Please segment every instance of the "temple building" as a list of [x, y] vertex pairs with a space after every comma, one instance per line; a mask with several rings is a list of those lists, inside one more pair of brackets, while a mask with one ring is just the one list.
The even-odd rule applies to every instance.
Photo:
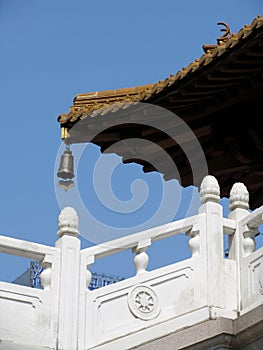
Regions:
[[[215, 44], [203, 44], [204, 55], [161, 82], [126, 89], [81, 93], [76, 96], [68, 113], [58, 115], [58, 120], [66, 150], [61, 159], [58, 174], [65, 186], [75, 176], [70, 145], [90, 142], [100, 146], [101, 152], [116, 154], [122, 157], [123, 162], [141, 164], [145, 172], [158, 171], [165, 180], [177, 179], [184, 188], [191, 185], [198, 187], [200, 202], [197, 214], [87, 248], [81, 248], [78, 213], [73, 205], [63, 207], [58, 217], [57, 241], [53, 247], [0, 235], [0, 251], [38, 261], [42, 269], [40, 276], [41, 289], [0, 281], [0, 350], [224, 350], [263, 350], [263, 247], [257, 247], [256, 240], [263, 222], [263, 132], [260, 117], [263, 88], [263, 18], [259, 16], [234, 34], [226, 23], [219, 23], [226, 29]], [[92, 280], [92, 267], [97, 260], [126, 251], [133, 252], [134, 276], [93, 289], [89, 288]], [[148, 269], [151, 256], [149, 247], [155, 242], [177, 235], [184, 235], [188, 240], [189, 258], [152, 270]], [[220, 201], [224, 197], [229, 198], [229, 215], [225, 215]], [[228, 241], [228, 256], [224, 254], [224, 237]]]

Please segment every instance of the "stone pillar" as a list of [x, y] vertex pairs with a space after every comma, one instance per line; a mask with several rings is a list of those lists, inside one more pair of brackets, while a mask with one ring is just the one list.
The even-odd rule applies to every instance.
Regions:
[[65, 207], [60, 213], [58, 222], [59, 226], [58, 235], [60, 237], [56, 243], [56, 247], [60, 248], [61, 256], [60, 287], [59, 300], [59, 321], [58, 344], [58, 350], [77, 350], [78, 334], [78, 309], [79, 287], [79, 270], [80, 248], [80, 242], [77, 237], [79, 233], [78, 228], [78, 217], [76, 211], [71, 207]]
[[[244, 247], [244, 243], [246, 243], [244, 239], [243, 232], [241, 232], [238, 222], [249, 214], [249, 194], [246, 187], [243, 183], [238, 182], [233, 185], [230, 194], [230, 203], [229, 208], [231, 211], [228, 217], [236, 222], [236, 229], [234, 234], [230, 236], [228, 241], [229, 259], [236, 261], [237, 297], [237, 311], [241, 311], [241, 285], [240, 278], [241, 262], [242, 258], [246, 255], [246, 248], [249, 248], [250, 244], [250, 237], [248, 237], [248, 245]], [[251, 244], [253, 245], [254, 240]]]
[[220, 198], [220, 189], [217, 181], [215, 177], [209, 175], [204, 178], [200, 187], [200, 198], [202, 205], [199, 210], [200, 213], [206, 213], [206, 223], [205, 228], [201, 233], [201, 246], [206, 249], [202, 249], [202, 254], [205, 258], [206, 271], [204, 271], [204, 276], [206, 272], [207, 288], [207, 302], [209, 307], [211, 307], [211, 317], [215, 317], [215, 308], [223, 309], [225, 305], [224, 298], [224, 256], [223, 233], [223, 207], [219, 204]]

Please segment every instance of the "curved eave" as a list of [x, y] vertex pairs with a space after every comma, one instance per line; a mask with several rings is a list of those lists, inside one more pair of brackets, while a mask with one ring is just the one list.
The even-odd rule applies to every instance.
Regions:
[[[142, 165], [145, 172], [156, 171], [156, 166], [166, 180], [173, 179], [175, 176], [159, 156], [152, 151], [142, 150], [147, 157], [147, 162], [140, 159], [140, 152], [130, 151], [117, 146], [112, 147], [116, 142], [128, 138], [143, 138], [160, 146], [174, 161], [179, 170], [181, 183], [185, 187], [193, 184], [191, 169], [181, 149], [165, 134], [153, 128], [134, 124], [138, 116], [134, 116], [130, 111], [136, 104], [145, 103], [162, 107], [178, 115], [193, 131], [205, 154], [210, 174], [217, 177], [222, 191], [221, 195], [228, 197], [230, 189], [234, 182], [239, 181], [244, 182], [250, 193], [251, 209], [256, 208], [258, 204], [262, 204], [263, 192], [263, 135], [262, 124], [258, 111], [262, 110], [263, 88], [263, 20], [260, 15], [250, 25], [246, 25], [236, 34], [232, 34], [226, 42], [221, 42], [192, 63], [167, 79], [154, 84], [149, 84], [133, 88], [104, 91], [76, 95], [69, 114], [61, 114], [58, 120], [64, 133], [64, 138], [69, 138], [71, 143], [77, 143], [90, 141], [101, 147], [102, 152], [106, 152], [111, 146], [111, 151], [121, 156], [124, 163], [134, 162]], [[84, 127], [75, 132], [73, 127], [79, 122], [83, 123]], [[166, 123], [161, 114], [154, 116], [162, 123]]]

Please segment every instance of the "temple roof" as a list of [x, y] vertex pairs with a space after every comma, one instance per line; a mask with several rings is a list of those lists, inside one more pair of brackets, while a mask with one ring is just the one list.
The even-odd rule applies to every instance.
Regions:
[[[223, 196], [229, 196], [229, 190], [234, 182], [241, 181], [249, 188], [251, 200], [251, 208], [255, 208], [263, 197], [262, 183], [263, 167], [263, 135], [262, 124], [258, 111], [262, 110], [263, 88], [263, 19], [260, 14], [250, 25], [246, 24], [234, 35], [226, 23], [218, 23], [226, 26], [225, 33], [218, 39], [216, 44], [203, 45], [204, 54], [186, 67], [162, 81], [135, 87], [78, 94], [75, 98], [68, 114], [59, 114], [58, 120], [63, 131], [62, 138], [66, 138], [72, 143], [77, 143], [90, 141], [100, 146], [103, 153], [117, 141], [133, 137], [145, 138], [161, 147], [171, 156], [179, 170], [181, 185], [186, 186], [193, 184], [191, 168], [183, 156], [183, 152], [173, 140], [166, 134], [152, 127], [135, 124], [134, 113], [129, 113], [130, 104], [145, 103], [162, 107], [179, 116], [195, 134], [205, 154], [208, 166], [209, 173], [217, 177], [221, 186]], [[153, 151], [142, 152], [149, 157], [147, 161], [140, 159], [139, 154], [116, 147], [110, 150], [122, 156], [125, 163], [134, 162], [142, 165], [145, 172], [158, 170], [168, 180], [176, 177], [164, 163], [162, 159], [158, 160]], [[83, 127], [75, 132], [73, 126], [82, 121]], [[166, 123], [161, 114], [155, 116], [162, 123]], [[155, 164], [150, 164], [153, 159]]]
[[[59, 123], [64, 126], [68, 124], [75, 123], [78, 119], [82, 119], [89, 116], [94, 116], [101, 113], [91, 113], [98, 110], [120, 102], [145, 102], [150, 99], [157, 98], [160, 93], [164, 93], [168, 88], [177, 86], [183, 79], [185, 80], [190, 79], [191, 75], [198, 70], [200, 70], [210, 64], [216, 62], [221, 55], [225, 54], [230, 55], [234, 47], [241, 44], [246, 38], [260, 29], [262, 32], [263, 20], [261, 15], [254, 19], [250, 25], [247, 24], [236, 33], [228, 33], [228, 36], [223, 36], [217, 39], [218, 45], [202, 45], [205, 52], [201, 57], [192, 62], [186, 67], [184, 67], [175, 74], [172, 74], [164, 80], [159, 80], [158, 82], [134, 87], [84, 93], [76, 95], [73, 101], [73, 106], [71, 106], [68, 114], [60, 114], [58, 118]], [[232, 71], [238, 72], [240, 67], [237, 61], [236, 66]], [[245, 73], [249, 73], [253, 71], [251, 68]], [[250, 61], [246, 63], [249, 65], [254, 62]], [[241, 68], [242, 73], [245, 71]], [[233, 77], [228, 78], [233, 80]], [[258, 59], [262, 58], [260, 55]]]

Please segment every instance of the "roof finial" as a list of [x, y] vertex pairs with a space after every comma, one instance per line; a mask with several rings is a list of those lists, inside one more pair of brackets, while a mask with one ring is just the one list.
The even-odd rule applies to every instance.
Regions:
[[223, 25], [224, 27], [225, 28], [221, 28], [220, 31], [225, 32], [218, 38], [217, 39], [217, 45], [215, 44], [204, 44], [202, 47], [205, 53], [206, 53], [210, 50], [212, 50], [216, 48], [221, 42], [226, 42], [228, 39], [232, 34], [230, 30], [230, 28], [228, 24], [224, 22], [218, 22], [217, 25]]
[[224, 22], [218, 22], [217, 25], [222, 25], [226, 28], [221, 28], [220, 31], [225, 32], [218, 38], [217, 39], [218, 44], [223, 41], [226, 41], [231, 34], [232, 34], [230, 30], [230, 28], [228, 24]]

